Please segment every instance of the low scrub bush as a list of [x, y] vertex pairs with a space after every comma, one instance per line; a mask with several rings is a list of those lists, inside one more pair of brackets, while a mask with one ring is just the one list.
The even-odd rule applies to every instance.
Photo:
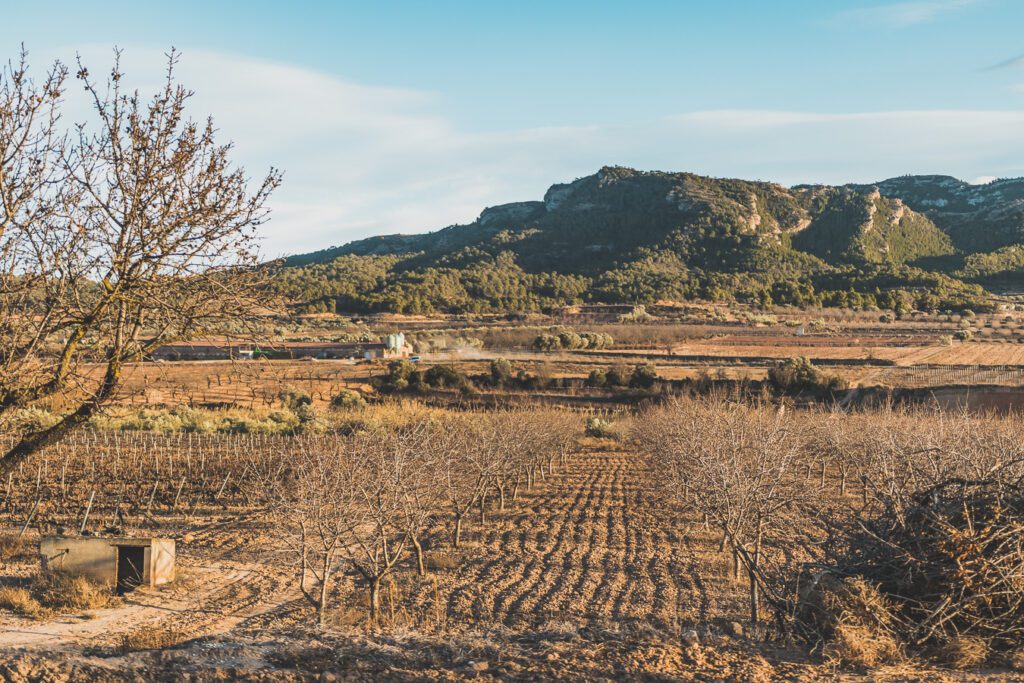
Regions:
[[32, 596], [28, 589], [20, 587], [1, 587], [0, 592], [0, 608], [22, 616], [40, 619], [50, 616], [53, 612], [45, 608]]
[[0, 422], [0, 431], [20, 433], [41, 430], [52, 426], [59, 421], [60, 416], [38, 408], [27, 408], [14, 410], [4, 414], [3, 418]]
[[618, 438], [619, 435], [612, 422], [598, 417], [591, 417], [586, 420], [585, 431], [586, 436], [598, 438]]
[[373, 383], [376, 388], [383, 393], [400, 393], [410, 391], [423, 391], [429, 389], [455, 388], [465, 393], [472, 393], [476, 389], [472, 381], [454, 365], [436, 365], [424, 370], [420, 370], [412, 362], [402, 360], [389, 363], [387, 375], [375, 379]]
[[542, 333], [534, 339], [533, 348], [540, 351], [575, 350], [582, 350], [589, 349], [596, 350], [610, 348], [614, 343], [613, 338], [606, 333], [590, 332], [577, 332], [573, 330], [564, 328], [555, 328], [549, 333]]
[[502, 358], [498, 358], [490, 361], [489, 374], [489, 380], [492, 385], [498, 387], [502, 387], [508, 384], [512, 380], [514, 369], [512, 363], [506, 359]]
[[243, 433], [288, 434], [294, 432], [299, 423], [296, 413], [286, 409], [266, 410], [224, 409], [210, 410], [177, 407], [173, 409], [145, 409], [133, 411], [112, 410], [93, 418], [89, 424], [92, 429], [102, 431], [135, 431], [168, 433], [183, 432], [206, 433]]
[[898, 626], [893, 615], [893, 607], [887, 598], [873, 585], [861, 578], [841, 578], [825, 572], [815, 580], [812, 587], [805, 595], [801, 604], [800, 618], [805, 627], [810, 627], [815, 637], [823, 643], [822, 652], [824, 658], [838, 666], [867, 669], [895, 662], [903, 658], [901, 646], [895, 635]]
[[650, 363], [635, 366], [631, 369], [623, 366], [614, 366], [607, 369], [594, 369], [587, 378], [587, 385], [591, 387], [618, 388], [630, 387], [629, 388], [648, 390], [654, 387], [658, 380], [656, 367]]
[[14, 534], [8, 534], [6, 535], [0, 535], [0, 562], [7, 562], [26, 559], [30, 557], [34, 552], [31, 544], [27, 542], [25, 538]]
[[109, 587], [92, 581], [82, 576], [55, 571], [39, 574], [33, 579], [30, 590], [33, 596], [45, 607], [61, 612], [78, 611], [110, 607], [120, 603], [120, 599], [113, 595]]
[[656, 367], [652, 364], [648, 363], [649, 364], [637, 365], [630, 376], [629, 385], [631, 388], [648, 390], [654, 387], [658, 380]]
[[628, 386], [630, 382], [631, 372], [628, 367], [617, 365], [608, 369], [606, 373], [606, 386], [613, 387], [623, 387]]
[[425, 556], [425, 564], [427, 569], [431, 571], [456, 571], [461, 565], [461, 559], [458, 554], [450, 552], [428, 552]]

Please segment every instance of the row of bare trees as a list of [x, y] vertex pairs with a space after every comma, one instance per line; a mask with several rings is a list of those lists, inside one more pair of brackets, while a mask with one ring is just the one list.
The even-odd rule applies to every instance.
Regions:
[[442, 422], [426, 420], [319, 441], [321, 448], [261, 454], [250, 469], [261, 472], [257, 479], [287, 550], [295, 557], [301, 592], [316, 610], [318, 623], [325, 624], [339, 570], [353, 570], [366, 586], [370, 623], [375, 626], [379, 619], [382, 580], [406, 563], [422, 576], [426, 574], [425, 544], [446, 542], [453, 548], [460, 547], [464, 525], [475, 509], [480, 526], [487, 524], [490, 510], [503, 510], [516, 503], [521, 493], [549, 476], [565, 461], [579, 428], [572, 416], [541, 410], [513, 410], [451, 416]]
[[773, 601], [777, 600], [772, 584], [766, 580], [761, 569], [765, 537], [783, 530], [785, 515], [779, 514], [794, 502], [794, 475], [798, 449], [792, 426], [781, 411], [722, 401], [679, 400], [649, 412], [637, 423], [636, 437], [648, 453], [655, 457], [661, 476], [659, 480], [669, 500], [700, 513], [705, 524], [716, 526], [722, 534], [721, 550], [728, 546], [733, 555], [735, 574], [743, 567], [749, 577], [750, 621], [757, 623], [762, 595]]
[[[720, 550], [732, 552], [734, 577], [742, 571], [747, 575], [751, 622], [758, 622], [765, 603], [780, 617], [792, 607], [790, 590], [798, 556], [805, 562], [819, 558], [839, 528], [859, 524], [859, 520], [886, 515], [899, 522], [920, 493], [949, 482], [972, 482], [996, 479], [1019, 484], [1024, 478], [1024, 427], [1017, 419], [941, 410], [933, 406], [891, 407], [859, 413], [790, 411], [768, 404], [749, 404], [720, 398], [711, 400], [678, 399], [645, 411], [635, 423], [634, 437], [654, 464], [665, 501], [680, 510], [694, 512], [704, 524], [721, 532]], [[789, 564], [784, 571], [769, 572], [766, 564], [772, 562]], [[769, 557], [769, 540], [777, 556]]]

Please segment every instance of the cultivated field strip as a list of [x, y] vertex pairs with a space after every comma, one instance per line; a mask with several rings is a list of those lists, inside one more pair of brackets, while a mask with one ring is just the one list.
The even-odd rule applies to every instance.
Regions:
[[[589, 452], [577, 454], [547, 482], [481, 533], [479, 543], [458, 571], [449, 592], [448, 613], [450, 622], [505, 625], [520, 630], [567, 622], [593, 627], [651, 627], [667, 631], [714, 616], [730, 616], [721, 610], [735, 606], [738, 615], [742, 609], [742, 599], [725, 597], [739, 587], [726, 577], [727, 561], [717, 553], [717, 539], [694, 520], [676, 520], [673, 513], [661, 508], [653, 491], [652, 474], [640, 454], [623, 452]], [[718, 565], [723, 571], [707, 574]]]

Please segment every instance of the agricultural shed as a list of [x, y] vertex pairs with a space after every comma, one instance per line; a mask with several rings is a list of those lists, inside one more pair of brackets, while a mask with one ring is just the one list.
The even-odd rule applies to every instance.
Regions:
[[163, 538], [134, 538], [66, 537], [52, 536], [43, 538], [39, 544], [43, 571], [61, 571], [81, 575], [112, 587], [117, 593], [121, 594], [141, 586], [153, 587], [174, 581], [175, 575], [175, 540]]

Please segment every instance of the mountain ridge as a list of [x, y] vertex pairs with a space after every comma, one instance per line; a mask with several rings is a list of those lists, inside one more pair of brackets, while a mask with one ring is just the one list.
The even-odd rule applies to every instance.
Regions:
[[[382, 235], [286, 259], [277, 273], [283, 292], [299, 305], [341, 310], [494, 311], [529, 310], [582, 301], [648, 301], [659, 298], [707, 298], [769, 303], [906, 306], [943, 304], [947, 307], [982, 306], [986, 294], [978, 284], [993, 276], [1005, 277], [998, 264], [1015, 267], [1020, 258], [1013, 248], [1024, 243], [1024, 179], [1006, 179], [975, 186], [948, 176], [903, 176], [869, 184], [783, 186], [776, 183], [605, 166], [594, 174], [549, 187], [542, 200], [514, 202], [485, 208], [474, 222], [426, 233]], [[338, 281], [348, 277], [360, 282], [351, 288]], [[985, 268], [964, 270], [971, 263]]]

